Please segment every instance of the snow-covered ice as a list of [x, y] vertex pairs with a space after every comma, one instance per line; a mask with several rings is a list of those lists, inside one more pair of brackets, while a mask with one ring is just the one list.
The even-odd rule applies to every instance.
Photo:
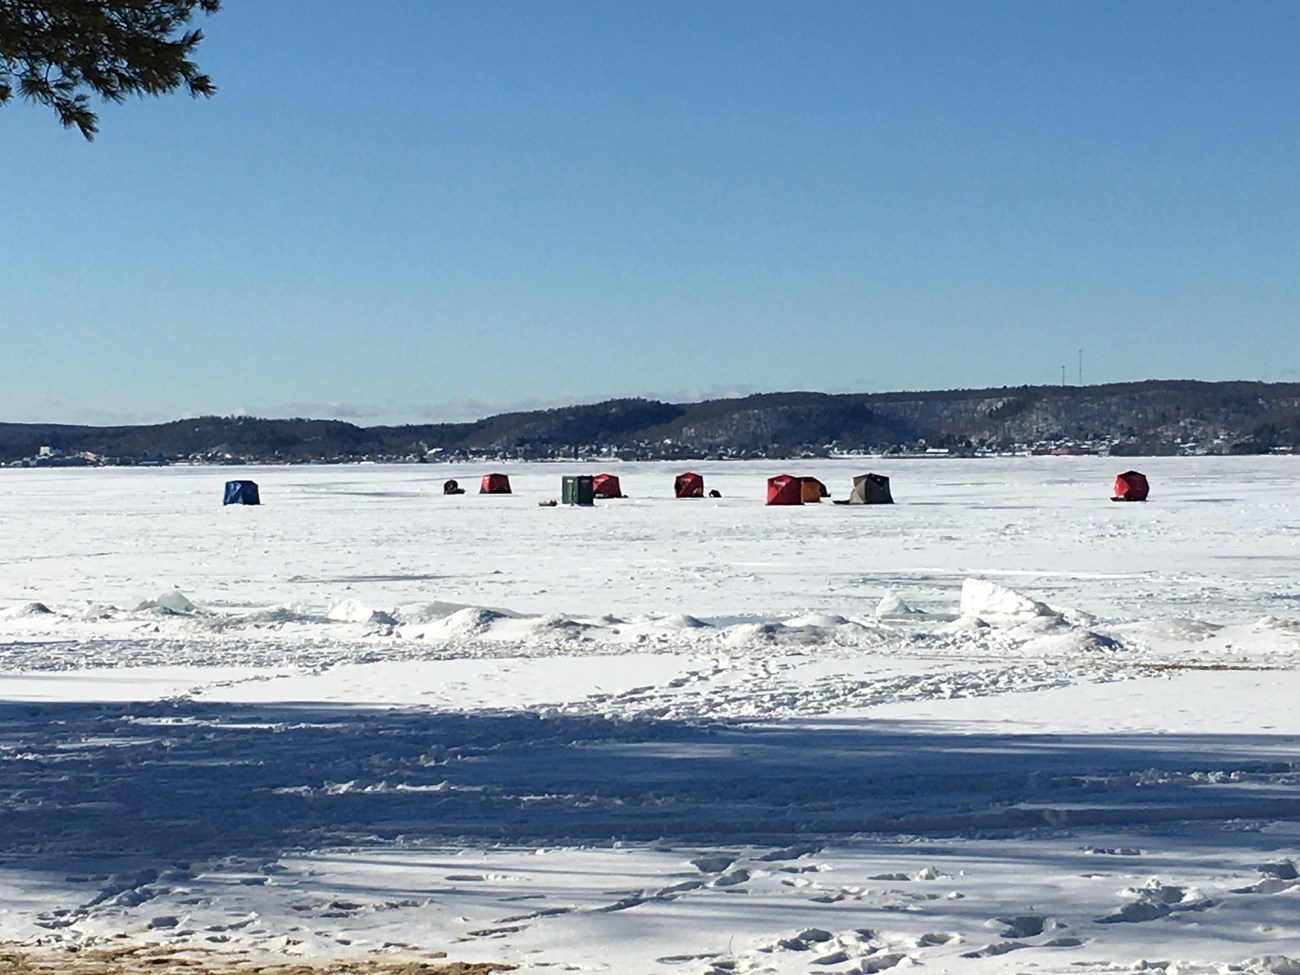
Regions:
[[[588, 508], [542, 507], [566, 473], [597, 471], [596, 464], [506, 464], [515, 494], [442, 496], [447, 466], [0, 470], [7, 502], [0, 526], [0, 942], [81, 948], [138, 943], [271, 958], [404, 957], [440, 949], [456, 960], [506, 962], [524, 971], [862, 973], [917, 966], [960, 972], [1300, 972], [1300, 458], [861, 460], [614, 465], [627, 497]], [[840, 498], [866, 469], [890, 475], [897, 505], [764, 507], [764, 478], [780, 472], [817, 476]], [[1152, 479], [1149, 503], [1111, 504], [1113, 474], [1134, 465]], [[260, 482], [262, 507], [221, 507], [221, 484], [236, 476]], [[689, 465], [721, 499], [672, 499], [672, 479]], [[465, 484], [488, 468], [451, 470]]]

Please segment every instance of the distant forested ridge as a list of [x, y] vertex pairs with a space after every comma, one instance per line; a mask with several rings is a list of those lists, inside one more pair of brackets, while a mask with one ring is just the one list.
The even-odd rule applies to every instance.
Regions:
[[848, 394], [790, 392], [681, 404], [631, 399], [499, 415], [468, 423], [362, 427], [338, 420], [202, 417], [152, 425], [102, 427], [70, 425], [0, 423], [0, 464], [40, 458], [42, 462], [240, 461], [285, 462], [372, 460], [434, 460], [473, 456], [541, 458], [597, 454], [639, 458], [779, 456], [837, 451], [956, 452], [1050, 449], [1126, 453], [1254, 453], [1300, 449], [1300, 384], [1168, 380], [1094, 386], [1030, 386], [992, 389]]

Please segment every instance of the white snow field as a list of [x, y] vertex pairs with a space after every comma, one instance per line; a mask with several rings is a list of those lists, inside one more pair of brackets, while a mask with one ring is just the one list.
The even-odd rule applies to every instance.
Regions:
[[[610, 464], [631, 497], [586, 508], [541, 507], [567, 473], [597, 473], [597, 464], [0, 470], [0, 942], [46, 948], [152, 944], [240, 959], [418, 958], [430, 951], [537, 972], [698, 973], [1049, 972], [1300, 973], [1300, 458], [1044, 458]], [[869, 469], [892, 477], [895, 506], [764, 506], [764, 478], [782, 472], [820, 477], [839, 499]], [[1149, 503], [1110, 503], [1113, 475], [1134, 466], [1151, 478]], [[672, 477], [691, 466], [722, 499], [674, 500]], [[257, 480], [262, 507], [221, 507], [224, 480]], [[478, 496], [478, 476], [496, 468], [512, 477], [513, 496]], [[456, 477], [471, 493], [442, 496], [444, 478]]]

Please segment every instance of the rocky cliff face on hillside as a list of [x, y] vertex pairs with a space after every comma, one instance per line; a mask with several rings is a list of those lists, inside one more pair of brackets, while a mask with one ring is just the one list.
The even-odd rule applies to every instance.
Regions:
[[466, 454], [541, 457], [603, 452], [640, 457], [705, 455], [740, 456], [811, 450], [960, 448], [966, 450], [1063, 445], [1126, 452], [1259, 452], [1300, 447], [1300, 385], [1233, 382], [1154, 381], [1091, 387], [1037, 387], [875, 394], [778, 393], [681, 405], [635, 399], [495, 416], [471, 423], [362, 428], [342, 421], [206, 417], [151, 426], [101, 427], [37, 424], [0, 424], [0, 462], [11, 463], [44, 454], [47, 462], [86, 455], [90, 460], [179, 459], [277, 461], [436, 458]]

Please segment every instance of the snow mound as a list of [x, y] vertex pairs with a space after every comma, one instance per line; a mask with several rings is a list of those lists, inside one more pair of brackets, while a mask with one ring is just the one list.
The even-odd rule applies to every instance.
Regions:
[[1272, 630], [1290, 633], [1300, 633], [1300, 620], [1271, 616], [1266, 616], [1259, 619], [1254, 625], [1253, 629], [1257, 631], [1265, 631]]
[[355, 598], [348, 598], [332, 607], [327, 614], [328, 619], [337, 622], [360, 623], [373, 623], [391, 625], [396, 623], [394, 617], [388, 613], [372, 609]]
[[467, 637], [480, 636], [488, 632], [500, 621], [507, 618], [504, 613], [479, 607], [466, 607], [456, 611], [445, 617], [437, 624], [437, 628], [445, 635], [451, 637]]
[[434, 600], [399, 607], [394, 613], [404, 625], [414, 625], [432, 623], [442, 623], [468, 610], [473, 614], [484, 612], [492, 614], [493, 619], [523, 619], [524, 615], [506, 608], [496, 607], [480, 607], [463, 603]]
[[769, 645], [780, 641], [780, 632], [784, 627], [782, 623], [767, 622], [738, 624], [724, 630], [724, 642], [726, 646], [739, 649]]
[[193, 613], [197, 609], [196, 605], [177, 589], [164, 593], [153, 599], [143, 601], [136, 607], [137, 611], [155, 611], [167, 614], [188, 615]]
[[531, 620], [527, 625], [528, 630], [537, 635], [552, 635], [573, 636], [593, 627], [591, 624], [559, 613], [551, 613]]
[[263, 625], [275, 625], [293, 623], [320, 623], [320, 617], [306, 612], [302, 607], [294, 605], [279, 605], [252, 612], [240, 618], [240, 622], [256, 626]]
[[1092, 615], [1070, 609], [1058, 610], [1009, 589], [979, 580], [969, 579], [963, 584], [961, 614], [929, 633], [913, 634], [913, 642], [944, 651], [1044, 659], [1093, 657], [1099, 654], [1122, 652], [1132, 648], [1122, 638], [1097, 629]]
[[834, 614], [822, 613], [811, 613], [800, 616], [792, 617], [784, 621], [787, 627], [818, 627], [830, 629], [851, 623], [845, 617]]
[[903, 618], [916, 615], [920, 615], [918, 611], [905, 602], [898, 594], [891, 591], [882, 597], [873, 614], [879, 619]]
[[1156, 620], [1140, 624], [1154, 637], [1180, 642], [1190, 643], [1203, 641], [1217, 634], [1223, 629], [1222, 625], [1189, 618], [1173, 618], [1165, 620]]
[[41, 602], [30, 602], [0, 610], [0, 617], [10, 619], [28, 618], [52, 615], [53, 611]]
[[654, 620], [658, 627], [665, 630], [676, 631], [683, 631], [709, 628], [710, 624], [704, 622], [695, 617], [688, 614], [673, 614]]
[[1260, 618], [1252, 624], [1241, 624], [1224, 626], [1217, 635], [1217, 640], [1205, 642], [1216, 651], [1255, 657], [1293, 656], [1300, 651], [1300, 621], [1286, 617], [1269, 616]]
[[981, 579], [968, 578], [963, 581], [960, 604], [961, 616], [997, 621], [1022, 621], [1038, 617], [1060, 617], [1058, 613], [1046, 604], [1032, 599], [1009, 588]]
[[942, 634], [972, 634], [989, 628], [989, 624], [981, 618], [972, 616], [960, 616], [955, 620], [949, 621], [939, 628], [938, 632]]
[[1094, 655], [1101, 653], [1116, 653], [1125, 649], [1124, 644], [1110, 636], [1090, 630], [1070, 627], [1061, 627], [1027, 639], [1020, 649], [1023, 654], [1042, 657]]
[[1262, 975], [1300, 975], [1300, 960], [1288, 956], [1278, 955], [1266, 955], [1251, 958], [1246, 961], [1244, 971], [1252, 973], [1262, 973]]
[[634, 633], [676, 633], [713, 628], [710, 624], [688, 614], [649, 614], [632, 617], [620, 625], [627, 630]]
[[399, 614], [404, 623], [410, 624], [429, 623], [443, 620], [468, 607], [463, 603], [456, 603], [441, 601], [432, 601], [400, 607]]
[[723, 644], [731, 648], [738, 649], [776, 646], [860, 645], [877, 641], [865, 639], [874, 635], [874, 631], [843, 617], [827, 614], [810, 614], [785, 621], [768, 621], [735, 625], [723, 631]]

